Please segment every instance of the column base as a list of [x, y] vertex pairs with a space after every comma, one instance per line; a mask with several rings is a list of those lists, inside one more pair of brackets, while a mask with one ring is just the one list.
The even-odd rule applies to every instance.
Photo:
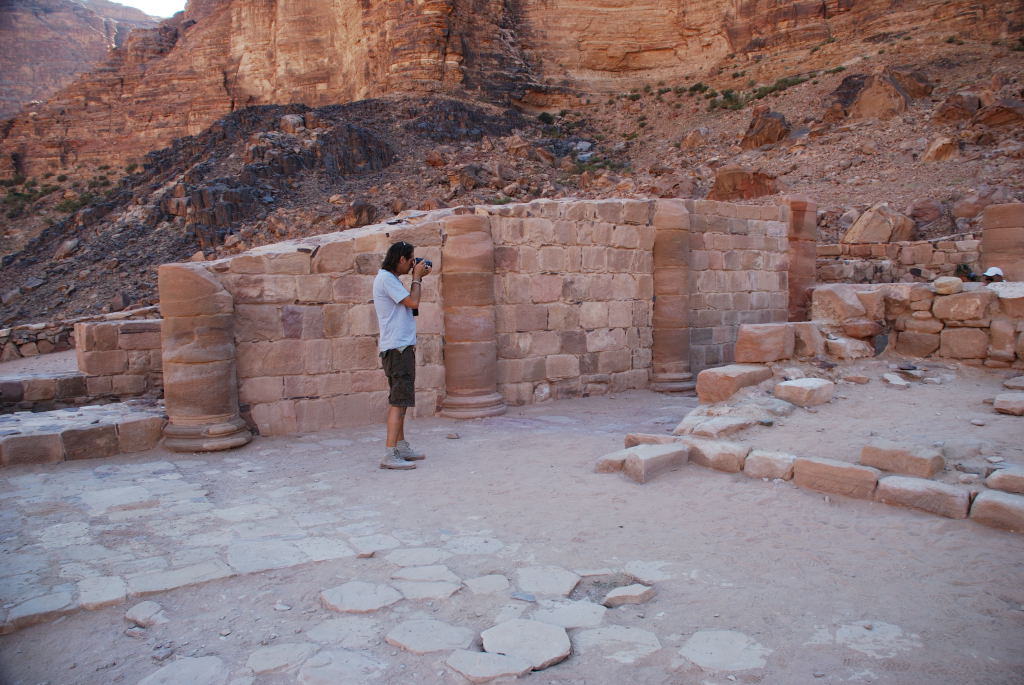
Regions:
[[225, 422], [194, 425], [175, 425], [172, 420], [165, 426], [163, 444], [166, 449], [176, 452], [207, 452], [224, 450], [242, 446], [250, 442], [253, 436], [243, 420], [239, 417], [235, 417]]
[[447, 395], [443, 401], [440, 415], [444, 417], [462, 419], [478, 418], [501, 415], [508, 411], [503, 397], [497, 392], [483, 395]]
[[691, 373], [685, 373], [675, 372], [673, 373], [666, 373], [652, 374], [650, 378], [649, 389], [656, 392], [671, 393], [694, 393], [696, 384]]

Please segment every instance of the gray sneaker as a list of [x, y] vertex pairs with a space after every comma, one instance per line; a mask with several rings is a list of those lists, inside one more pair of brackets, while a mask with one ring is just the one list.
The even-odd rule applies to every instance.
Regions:
[[386, 448], [386, 454], [380, 464], [380, 468], [384, 469], [405, 470], [409, 470], [417, 468], [415, 464], [400, 457], [397, 448]]
[[399, 456], [406, 461], [413, 461], [425, 459], [425, 455], [413, 449], [406, 440], [398, 440], [396, 448]]

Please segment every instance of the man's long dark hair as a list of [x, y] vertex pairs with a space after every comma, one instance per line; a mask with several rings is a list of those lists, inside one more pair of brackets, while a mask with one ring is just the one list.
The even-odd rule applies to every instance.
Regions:
[[413, 245], [404, 241], [399, 241], [390, 246], [382, 263], [381, 268], [396, 274], [397, 266], [400, 258], [408, 258], [412, 256], [414, 249]]

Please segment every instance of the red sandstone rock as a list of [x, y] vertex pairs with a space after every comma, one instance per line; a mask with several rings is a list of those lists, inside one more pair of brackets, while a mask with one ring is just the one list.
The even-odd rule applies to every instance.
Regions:
[[792, 326], [787, 323], [774, 323], [772, 324], [742, 324], [738, 330], [734, 356], [736, 362], [745, 363], [771, 362], [782, 359], [790, 359], [794, 353], [795, 338]]
[[983, 329], [971, 328], [945, 328], [940, 335], [940, 345], [939, 352], [940, 356], [961, 359], [981, 359], [985, 357], [988, 349], [988, 335]]
[[826, 492], [867, 499], [872, 498], [880, 473], [877, 469], [824, 458], [797, 458], [794, 463], [794, 483], [799, 486]]
[[810, 407], [826, 403], [832, 399], [835, 384], [825, 379], [815, 378], [803, 378], [780, 382], [775, 386], [774, 394], [777, 398], [802, 407]]
[[925, 479], [900, 476], [890, 476], [879, 479], [875, 499], [883, 503], [913, 508], [955, 519], [967, 518], [971, 498], [968, 490], [952, 485]]
[[744, 149], [753, 149], [763, 145], [776, 143], [784, 139], [789, 135], [791, 128], [784, 115], [780, 113], [771, 111], [767, 105], [760, 105], [754, 108], [749, 126], [739, 146]]
[[1024, 532], [1024, 496], [999, 491], [989, 490], [982, 492], [975, 498], [970, 511], [970, 519], [989, 526], [1019, 532]]
[[715, 368], [702, 370], [698, 375], [696, 389], [699, 398], [702, 403], [713, 403], [726, 400], [741, 388], [756, 384], [771, 377], [772, 373], [769, 367], [750, 364], [733, 364]]
[[862, 447], [859, 463], [886, 471], [924, 478], [931, 478], [943, 470], [945, 464], [941, 453], [933, 448], [924, 448], [902, 445], [886, 440], [877, 439]]
[[742, 199], [750, 199], [767, 195], [773, 195], [781, 190], [781, 186], [773, 175], [768, 173], [737, 166], [721, 167], [716, 172], [714, 185], [706, 198], [710, 200], [728, 201]]
[[913, 220], [891, 208], [887, 203], [878, 203], [870, 208], [859, 217], [842, 238], [841, 242], [846, 244], [867, 243], [881, 243], [893, 241], [905, 241], [911, 239], [915, 225]]

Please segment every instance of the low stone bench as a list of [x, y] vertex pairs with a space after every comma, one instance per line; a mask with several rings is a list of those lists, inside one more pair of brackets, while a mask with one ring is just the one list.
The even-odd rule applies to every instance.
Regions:
[[88, 406], [41, 412], [21, 412], [0, 416], [0, 464], [7, 466], [22, 464], [45, 464], [71, 460], [114, 456], [118, 454], [144, 451], [156, 447], [166, 420], [162, 404], [138, 402]]

